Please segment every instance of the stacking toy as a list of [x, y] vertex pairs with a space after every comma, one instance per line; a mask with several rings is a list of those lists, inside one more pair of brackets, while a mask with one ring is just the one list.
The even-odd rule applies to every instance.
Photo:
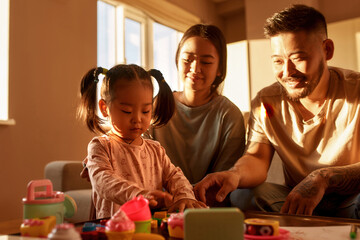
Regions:
[[168, 227], [168, 232], [170, 237], [180, 238], [184, 238], [184, 218], [183, 213], [172, 213], [174, 214], [170, 214], [169, 218], [167, 219]]
[[125, 212], [120, 209], [111, 217], [111, 219], [106, 222], [105, 229], [105, 233], [107, 237], [108, 240], [132, 240], [135, 230], [135, 226], [134, 221], [133, 221], [127, 216]]
[[20, 230], [21, 236], [37, 237], [44, 238], [50, 233], [55, 226], [56, 224], [56, 217], [54, 216], [51, 216], [44, 218], [24, 219], [22, 224], [21, 225]]
[[141, 195], [140, 195], [136, 197], [135, 197], [121, 206], [120, 209], [126, 213], [130, 220], [134, 221], [135, 225], [135, 233], [151, 233], [151, 212], [149, 206], [149, 201], [146, 199]]
[[[42, 179], [38, 180], [33, 180], [28, 183], [27, 190], [27, 197], [22, 199], [23, 205], [23, 219], [44, 218], [50, 216], [56, 216], [56, 224], [60, 224], [63, 223], [64, 218], [70, 218], [76, 213], [77, 209], [76, 203], [70, 196], [66, 195], [62, 192], [54, 192], [53, 189], [52, 182], [47, 179]], [[40, 187], [45, 187], [47, 191], [35, 191], [35, 189]]]
[[61, 223], [63, 224], [56, 225], [54, 229], [48, 234], [47, 239], [50, 240], [82, 240], [80, 233], [76, 231], [76, 230], [73, 224], [69, 223]]
[[245, 226], [245, 234], [251, 235], [268, 236], [278, 236], [279, 234], [279, 221], [263, 219], [255, 218], [248, 218], [247, 220], [246, 218], [244, 222]]

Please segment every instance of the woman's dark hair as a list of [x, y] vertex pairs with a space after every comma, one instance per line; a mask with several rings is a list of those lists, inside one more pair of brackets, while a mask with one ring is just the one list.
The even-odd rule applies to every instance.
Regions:
[[115, 86], [119, 81], [126, 82], [137, 80], [153, 89], [153, 84], [151, 78], [152, 75], [158, 83], [159, 87], [159, 91], [157, 95], [153, 112], [153, 124], [155, 127], [165, 125], [171, 118], [175, 109], [175, 101], [171, 90], [160, 71], [153, 69], [148, 72], [141, 67], [134, 64], [127, 65], [125, 64], [120, 64], [113, 67], [109, 70], [99, 67], [90, 69], [83, 77], [81, 81], [80, 91], [81, 93], [81, 102], [78, 111], [78, 116], [84, 120], [90, 131], [97, 133], [106, 133], [106, 130], [102, 126], [105, 122], [98, 116], [97, 109], [97, 83], [99, 82], [98, 78], [99, 74], [104, 74], [105, 76], [103, 80], [100, 93], [101, 97], [107, 104], [111, 104], [115, 97]]
[[216, 76], [216, 77], [213, 83], [214, 87], [211, 90], [212, 93], [216, 91], [221, 83], [223, 82], [226, 76], [227, 64], [227, 47], [225, 38], [223, 34], [219, 28], [213, 25], [197, 24], [191, 27], [184, 33], [182, 38], [179, 43], [177, 48], [175, 62], [176, 60], [176, 66], [178, 66], [179, 55], [182, 48], [186, 40], [192, 37], [200, 37], [209, 40], [214, 46], [219, 56], [219, 62], [218, 71], [220, 72], [220, 76]]
[[304, 5], [299, 4], [295, 4], [285, 9], [280, 12], [276, 13], [271, 17], [267, 19], [264, 28], [264, 33], [265, 37], [269, 38], [276, 35], [280, 33], [292, 32], [305, 31], [310, 32], [314, 31], [318, 31], [322, 33], [327, 39], [327, 27], [325, 17], [318, 11], [315, 8]]

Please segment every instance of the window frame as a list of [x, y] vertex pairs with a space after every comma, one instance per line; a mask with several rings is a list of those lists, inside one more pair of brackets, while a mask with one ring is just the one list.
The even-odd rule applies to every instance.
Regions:
[[10, 14], [10, 0], [1, 0], [0, 3], [0, 125], [15, 125], [15, 120], [9, 118], [9, 48]]
[[[126, 63], [125, 58], [125, 23], [124, 19], [127, 18], [141, 23], [141, 66], [147, 69], [154, 68], [153, 43], [153, 25], [155, 22], [152, 18], [141, 10], [135, 8], [126, 4], [109, 0], [97, 0], [107, 4], [112, 5], [115, 9], [116, 28], [115, 51], [116, 51], [115, 64], [119, 64]], [[158, 23], [171, 28], [173, 27], [169, 26], [162, 23]], [[177, 29], [173, 29], [182, 34], [182, 32]]]

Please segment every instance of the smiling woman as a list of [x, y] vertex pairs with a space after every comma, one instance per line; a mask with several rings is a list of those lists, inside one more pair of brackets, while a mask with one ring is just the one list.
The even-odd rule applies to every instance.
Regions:
[[220, 29], [213, 25], [198, 24], [189, 28], [184, 34], [178, 46], [175, 58], [178, 70], [178, 80], [184, 84], [183, 91], [177, 91], [173, 93], [176, 101], [176, 112], [168, 124], [160, 128], [154, 128], [149, 131], [151, 136], [163, 145], [172, 162], [181, 169], [192, 184], [197, 183], [208, 173], [226, 170], [242, 155], [245, 145], [245, 131], [243, 115], [239, 109], [228, 99], [220, 94], [219, 87], [226, 77], [227, 61], [226, 41]]

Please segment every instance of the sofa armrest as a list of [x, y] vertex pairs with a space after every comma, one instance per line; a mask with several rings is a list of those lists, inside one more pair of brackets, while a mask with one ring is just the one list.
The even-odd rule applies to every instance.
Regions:
[[52, 161], [45, 166], [44, 174], [45, 178], [51, 180], [53, 187], [54, 191], [60, 191], [64, 192], [72, 190], [85, 189], [91, 189], [91, 183], [85, 179], [80, 177], [80, 173], [83, 168], [82, 161]]

